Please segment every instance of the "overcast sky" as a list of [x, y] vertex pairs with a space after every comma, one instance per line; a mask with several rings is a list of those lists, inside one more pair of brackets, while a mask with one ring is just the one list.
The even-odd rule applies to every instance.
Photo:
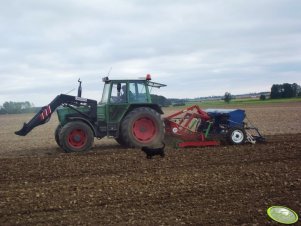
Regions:
[[[236, 94], [270, 90], [272, 84], [288, 82], [301, 84], [301, 0], [263, 0], [259, 1], [243, 0], [144, 0], [12, 0], [6, 1], [0, 0], [0, 76], [1, 82], [0, 105], [7, 101], [31, 101], [37, 106], [47, 105], [57, 94], [68, 92], [76, 87], [79, 76], [83, 82], [83, 96], [100, 101], [103, 87], [102, 79], [111, 69], [110, 78], [138, 78], [150, 73], [154, 81], [169, 85], [154, 92], [167, 97], [194, 97], [216, 95], [222, 95], [227, 91]], [[76, 91], [69, 93], [75, 95]]]

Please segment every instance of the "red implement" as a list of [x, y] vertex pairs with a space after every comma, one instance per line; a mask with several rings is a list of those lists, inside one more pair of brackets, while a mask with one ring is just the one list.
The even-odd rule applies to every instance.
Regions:
[[208, 146], [212, 146], [219, 145], [219, 142], [214, 140], [208, 140], [207, 137], [209, 131], [212, 123], [210, 116], [206, 112], [202, 110], [196, 105], [194, 105], [164, 118], [165, 128], [166, 135], [173, 137], [179, 141], [177, 144], [178, 147], [189, 147]]

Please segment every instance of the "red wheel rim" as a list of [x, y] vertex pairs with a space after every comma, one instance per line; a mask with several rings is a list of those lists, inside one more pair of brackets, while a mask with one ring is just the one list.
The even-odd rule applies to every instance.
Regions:
[[155, 136], [157, 131], [156, 126], [153, 120], [149, 118], [145, 117], [144, 117], [136, 120], [133, 124], [133, 129], [132, 127], [133, 135], [139, 142], [146, 143], [152, 140]]
[[75, 129], [71, 131], [68, 136], [68, 141], [69, 145], [73, 147], [73, 148], [77, 148], [77, 149], [81, 148], [85, 145], [87, 141], [87, 137], [85, 132], [81, 129]]

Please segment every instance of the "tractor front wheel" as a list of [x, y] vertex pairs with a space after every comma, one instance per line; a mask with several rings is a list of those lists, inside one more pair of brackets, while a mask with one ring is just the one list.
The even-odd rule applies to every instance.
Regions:
[[61, 145], [59, 139], [59, 135], [61, 131], [62, 127], [61, 124], [59, 124], [56, 129], [55, 132], [54, 136], [55, 134], [55, 140], [58, 146], [61, 147]]
[[244, 143], [246, 139], [246, 133], [244, 129], [243, 128], [235, 127], [230, 129], [228, 134], [228, 138], [230, 142], [230, 143], [235, 145]]
[[86, 123], [79, 121], [74, 121], [67, 123], [64, 127], [63, 126], [59, 135], [59, 139], [61, 146], [64, 150], [66, 152], [81, 152], [89, 150], [92, 146], [94, 141], [94, 137], [93, 133], [91, 129]]
[[160, 114], [153, 109], [148, 107], [140, 107], [133, 110], [127, 114], [122, 122], [121, 127], [121, 138], [124, 143], [129, 147], [155, 146], [161, 146], [164, 136], [163, 123], [161, 119]]

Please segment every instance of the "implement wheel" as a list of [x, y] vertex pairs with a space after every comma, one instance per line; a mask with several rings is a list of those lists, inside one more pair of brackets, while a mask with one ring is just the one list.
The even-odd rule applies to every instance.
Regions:
[[81, 152], [89, 150], [92, 146], [94, 141], [94, 137], [93, 133], [91, 129], [86, 123], [79, 121], [73, 121], [68, 123], [62, 128], [59, 136], [59, 140], [62, 148], [63, 148], [65, 152]]
[[235, 145], [245, 143], [246, 139], [246, 133], [244, 129], [239, 127], [234, 127], [230, 129], [228, 134], [228, 138], [230, 142], [230, 143]]
[[121, 127], [121, 135], [122, 139], [128, 147], [132, 147], [153, 146], [162, 145], [163, 137], [164, 136], [163, 123], [161, 119], [160, 114], [153, 109], [148, 107], [140, 107], [133, 110], [127, 114], [122, 122]]

